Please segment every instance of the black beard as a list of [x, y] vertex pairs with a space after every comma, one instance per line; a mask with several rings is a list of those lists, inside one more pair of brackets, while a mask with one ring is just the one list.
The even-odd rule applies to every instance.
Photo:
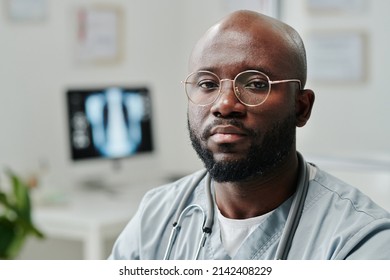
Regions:
[[[296, 132], [295, 119], [295, 115], [291, 115], [282, 121], [275, 124], [265, 135], [262, 144], [255, 141], [260, 138], [256, 132], [250, 130], [246, 130], [253, 141], [246, 156], [239, 160], [222, 161], [216, 162], [211, 151], [202, 146], [202, 139], [206, 138], [207, 132], [207, 128], [204, 134], [199, 136], [193, 129], [188, 120], [188, 128], [192, 145], [199, 157], [202, 161], [213, 179], [218, 182], [237, 182], [249, 180], [256, 177], [265, 176], [273, 171], [272, 170], [285, 160], [292, 150], [293, 145], [295, 145]], [[242, 123], [234, 119], [217, 121], [214, 125], [223, 123], [237, 126], [242, 128]], [[225, 144], [224, 148], [229, 150], [231, 144]]]

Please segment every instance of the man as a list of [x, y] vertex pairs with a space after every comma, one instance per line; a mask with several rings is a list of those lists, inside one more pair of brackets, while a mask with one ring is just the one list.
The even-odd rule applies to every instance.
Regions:
[[[205, 165], [207, 173], [200, 171], [176, 182], [153, 190], [146, 194], [136, 215], [121, 234], [113, 248], [110, 259], [284, 259], [390, 259], [390, 215], [357, 190], [322, 171], [314, 165], [305, 163], [296, 149], [296, 127], [303, 127], [309, 119], [314, 101], [314, 92], [304, 88], [306, 80], [306, 60], [304, 47], [300, 37], [294, 29], [278, 20], [250, 11], [238, 11], [228, 16], [207, 31], [196, 45], [191, 55], [189, 65], [190, 74], [184, 83], [189, 100], [188, 109], [188, 124], [192, 145]], [[177, 221], [179, 230], [169, 242], [172, 227]], [[211, 197], [211, 207], [207, 197]]]

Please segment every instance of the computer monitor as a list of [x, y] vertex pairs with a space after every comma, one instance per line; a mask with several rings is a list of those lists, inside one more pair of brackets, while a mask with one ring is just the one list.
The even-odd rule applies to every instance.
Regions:
[[151, 98], [148, 88], [116, 87], [68, 89], [66, 93], [67, 99], [69, 138], [71, 159], [75, 161], [90, 159], [119, 159], [153, 151], [152, 114]]

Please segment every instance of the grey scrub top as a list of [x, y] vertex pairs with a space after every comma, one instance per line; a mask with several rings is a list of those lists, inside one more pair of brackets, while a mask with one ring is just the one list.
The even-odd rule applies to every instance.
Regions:
[[[366, 259], [390, 259], [390, 214], [357, 189], [345, 183], [316, 167], [315, 177], [310, 179], [308, 192], [305, 202], [303, 212], [288, 255], [288, 259], [304, 260], [313, 259], [317, 260]], [[205, 171], [199, 171], [175, 182], [159, 187], [148, 192], [144, 197], [136, 214], [123, 231], [116, 241], [109, 259], [141, 259], [150, 260], [163, 259], [172, 227], [173, 218], [186, 190]], [[281, 237], [291, 204], [293, 198], [290, 198], [272, 212], [243, 243], [234, 256], [229, 256], [223, 247], [217, 215], [215, 214], [212, 232], [200, 253], [199, 259], [238, 259], [242, 260], [269, 259], [274, 259], [277, 247]], [[191, 259], [194, 255], [202, 233], [201, 229], [203, 221], [201, 214], [195, 211], [189, 213], [185, 219], [181, 230], [173, 247], [170, 259]], [[198, 184], [192, 195], [189, 199], [188, 204], [199, 204], [208, 215], [205, 182], [203, 178]]]

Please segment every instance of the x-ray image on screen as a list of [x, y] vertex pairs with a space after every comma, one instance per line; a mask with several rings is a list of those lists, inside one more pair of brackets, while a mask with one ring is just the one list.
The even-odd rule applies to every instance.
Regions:
[[151, 110], [151, 103], [148, 90], [144, 88], [134, 89], [115, 87], [111, 87], [99, 90], [71, 90], [67, 91], [69, 118], [70, 140], [73, 160], [102, 157], [105, 158], [120, 158], [127, 157], [142, 152], [152, 151]]

